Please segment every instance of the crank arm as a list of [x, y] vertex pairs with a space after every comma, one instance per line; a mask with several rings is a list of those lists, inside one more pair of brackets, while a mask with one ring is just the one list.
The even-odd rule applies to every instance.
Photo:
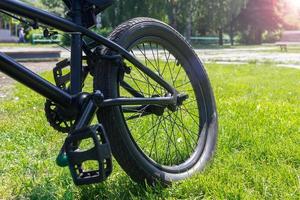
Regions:
[[[76, 121], [73, 130], [76, 130], [84, 128], [90, 125], [97, 111], [99, 106], [104, 99], [103, 94], [99, 91], [95, 91], [95, 92], [91, 97], [87, 103], [86, 103], [80, 116]], [[65, 148], [66, 148], [65, 143], [64, 143], [56, 159], [56, 162], [58, 166], [64, 167], [68, 166], [67, 155], [66, 157]], [[72, 131], [70, 132], [68, 137], [71, 135]]]

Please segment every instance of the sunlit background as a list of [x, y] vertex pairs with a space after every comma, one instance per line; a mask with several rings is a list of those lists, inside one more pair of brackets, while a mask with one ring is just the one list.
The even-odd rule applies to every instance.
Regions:
[[300, 0], [284, 0], [280, 1], [280, 0], [278, 2], [279, 11], [279, 15], [281, 15], [284, 21], [288, 24], [292, 26], [296, 26], [298, 29], [300, 26]]
[[[114, 0], [114, 4], [99, 15], [91, 30], [106, 37], [119, 25], [131, 18], [143, 16], [158, 19], [172, 26], [187, 39], [203, 62], [215, 94], [219, 123], [217, 150], [212, 163], [208, 165], [204, 172], [185, 181], [165, 187], [146, 187], [134, 184], [115, 161], [112, 176], [104, 183], [86, 187], [75, 187], [68, 168], [60, 168], [55, 164], [55, 159], [67, 135], [57, 133], [49, 124], [45, 117], [45, 99], [21, 85], [14, 82], [0, 72], [0, 199], [156, 199], [300, 199], [300, 144], [300, 0]], [[135, 56], [151, 70], [160, 75], [180, 92], [189, 96], [177, 112], [167, 111], [160, 116], [161, 109], [157, 106], [123, 107], [124, 117], [131, 132], [131, 136], [148, 157], [161, 164], [168, 165], [179, 164], [193, 152], [199, 127], [195, 119], [199, 117], [195, 93], [192, 88], [199, 85], [198, 81], [190, 83], [185, 71], [191, 72], [186, 61], [181, 62], [172, 55], [182, 51], [164, 49], [157, 41], [137, 40], [130, 53]], [[23, 56], [22, 64], [49, 80], [53, 80], [52, 70], [57, 61], [45, 57], [53, 51], [59, 61], [70, 57], [70, 34], [61, 32], [54, 38], [45, 38], [43, 34], [43, 25], [36, 29], [0, 13], [0, 52]], [[124, 81], [128, 83], [139, 93], [147, 97], [164, 96], [167, 92], [142, 73], [130, 63], [126, 62], [127, 67], [131, 67], [131, 73], [125, 75], [120, 94], [124, 97], [132, 96], [124, 87]], [[61, 0], [20, 0], [30, 5], [50, 12], [61, 17], [66, 17], [68, 10]], [[92, 92], [92, 77], [88, 76], [84, 91]], [[26, 42], [21, 44], [22, 29], [25, 33]], [[189, 58], [187, 54], [183, 54], [180, 60]], [[113, 126], [119, 126], [118, 121], [114, 120]], [[65, 68], [63, 74], [68, 73], [69, 68]], [[28, 55], [28, 59], [24, 60], [24, 55]], [[135, 175], [141, 175], [138, 169]], [[124, 28], [117, 31], [125, 32]]]

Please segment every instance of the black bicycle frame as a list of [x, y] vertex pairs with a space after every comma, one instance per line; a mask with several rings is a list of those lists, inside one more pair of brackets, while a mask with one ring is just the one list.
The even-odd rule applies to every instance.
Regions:
[[0, 0], [0, 9], [32, 20], [38, 23], [41, 23], [72, 35], [71, 52], [71, 89], [70, 94], [57, 87], [28, 69], [8, 56], [0, 52], [0, 70], [9, 76], [40, 94], [50, 100], [64, 107], [70, 107], [74, 101], [76, 97], [81, 91], [82, 52], [83, 50], [87, 55], [89, 50], [85, 44], [83, 44], [82, 37], [85, 36], [93, 40], [96, 44], [106, 46], [119, 54], [130, 62], [136, 67], [168, 91], [171, 95], [168, 97], [142, 98], [122, 98], [108, 99], [104, 100], [102, 106], [133, 105], [175, 105], [177, 100], [177, 91], [163, 79], [140, 62], [126, 50], [117, 44], [109, 40], [102, 36], [97, 34], [82, 26], [81, 25], [81, 7], [80, 0], [73, 0], [72, 11], [73, 17], [72, 21], [59, 17], [45, 11], [38, 9], [16, 0]]

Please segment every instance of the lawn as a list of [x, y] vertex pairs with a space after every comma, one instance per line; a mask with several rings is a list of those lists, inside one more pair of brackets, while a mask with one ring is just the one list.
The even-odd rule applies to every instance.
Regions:
[[[0, 107], [0, 136], [1, 140], [0, 151], [0, 199], [143, 199], [283, 199], [300, 199], [300, 75], [300, 71], [295, 69], [279, 68], [273, 67], [269, 64], [229, 65], [223, 66], [216, 64], [210, 64], [206, 66], [215, 92], [219, 115], [219, 135], [217, 151], [213, 161], [203, 172], [185, 181], [173, 184], [170, 188], [154, 187], [144, 187], [134, 184], [115, 162], [112, 176], [104, 183], [96, 185], [81, 187], [77, 187], [73, 184], [67, 168], [59, 168], [55, 163], [56, 156], [64, 140], [64, 135], [53, 131], [47, 123], [43, 113], [43, 107], [44, 99], [20, 85], [15, 86], [14, 96], [2, 101]], [[50, 73], [44, 75], [49, 77]]]
[[0, 43], [0, 48], [8, 48], [23, 47], [28, 47], [33, 48], [38, 47], [36, 48], [41, 47], [55, 47], [59, 46], [56, 44], [39, 44], [33, 45], [30, 43]]

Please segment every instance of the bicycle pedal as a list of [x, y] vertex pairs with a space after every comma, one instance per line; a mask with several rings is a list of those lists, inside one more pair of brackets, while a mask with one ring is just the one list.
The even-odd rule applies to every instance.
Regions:
[[81, 185], [97, 183], [104, 181], [111, 174], [112, 170], [112, 164], [111, 151], [109, 143], [104, 129], [102, 125], [98, 124], [99, 125], [92, 126], [74, 131], [65, 141], [65, 149], [68, 160], [69, 167], [73, 180], [76, 185]]

